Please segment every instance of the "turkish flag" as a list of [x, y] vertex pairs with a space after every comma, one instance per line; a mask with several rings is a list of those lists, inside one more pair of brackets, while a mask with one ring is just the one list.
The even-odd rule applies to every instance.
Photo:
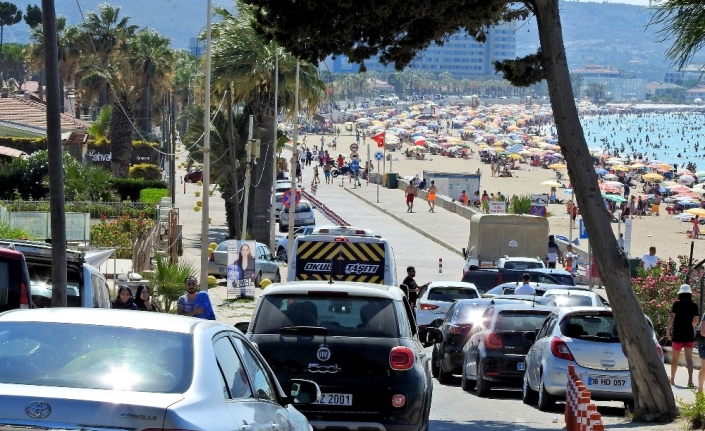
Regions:
[[371, 137], [371, 139], [375, 141], [380, 148], [384, 146], [384, 142], [385, 132], [383, 131]]

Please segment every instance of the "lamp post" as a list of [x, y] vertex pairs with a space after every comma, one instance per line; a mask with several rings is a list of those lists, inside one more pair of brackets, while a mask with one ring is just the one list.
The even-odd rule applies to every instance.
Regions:
[[212, 6], [212, 0], [207, 0], [207, 23], [206, 54], [206, 65], [204, 125], [203, 173], [202, 184], [203, 184], [202, 201], [201, 240], [201, 260], [200, 283], [200, 290], [204, 291], [208, 291], [208, 278], [209, 212], [210, 165], [210, 126], [211, 66], [211, 42], [212, 30], [211, 26]]

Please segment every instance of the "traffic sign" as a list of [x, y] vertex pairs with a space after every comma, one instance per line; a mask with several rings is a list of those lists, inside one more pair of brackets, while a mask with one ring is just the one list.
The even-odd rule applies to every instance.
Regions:
[[384, 156], [383, 152], [379, 151], [377, 151], [374, 156], [376, 161], [382, 161], [384, 157]]
[[349, 148], [351, 152], [357, 152], [359, 149], [359, 145], [356, 143], [352, 143]]
[[588, 233], [584, 224], [584, 222], [582, 218], [579, 221], [579, 238], [582, 239], [589, 239], [588, 237]]
[[[286, 190], [282, 196], [282, 204], [285, 208], [289, 208], [291, 204], [291, 190]], [[295, 198], [295, 206], [296, 204], [297, 206], [301, 199], [300, 191], [296, 189]]]
[[354, 160], [350, 162], [350, 169], [353, 171], [358, 171], [359, 169], [359, 160]]
[[359, 160], [359, 154], [356, 152], [352, 152], [350, 155], [350, 159], [354, 161]]

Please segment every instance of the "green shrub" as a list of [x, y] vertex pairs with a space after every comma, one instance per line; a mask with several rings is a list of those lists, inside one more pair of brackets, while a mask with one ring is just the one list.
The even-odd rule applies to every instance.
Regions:
[[18, 227], [11, 226], [10, 224], [0, 222], [0, 238], [5, 239], [32, 239], [29, 233]]
[[160, 189], [150, 188], [148, 189], [142, 189], [140, 192], [140, 197], [139, 201], [143, 203], [156, 204], [160, 204], [161, 198], [169, 196], [169, 192], [168, 189]]
[[[113, 218], [124, 215], [132, 217], [143, 217], [148, 219], [152, 219], [156, 218], [156, 207], [153, 205], [125, 202], [127, 203], [111, 204], [96, 202], [82, 202], [70, 201], [65, 204], [66, 212], [90, 213], [91, 218]], [[50, 211], [49, 202], [45, 200], [39, 201], [18, 201], [10, 201], [5, 204], [9, 211]]]
[[148, 180], [161, 180], [162, 173], [158, 166], [154, 164], [146, 163], [143, 163], [134, 165], [129, 168], [129, 178], [138, 178]]
[[705, 394], [693, 391], [695, 394], [695, 400], [691, 403], [687, 403], [680, 398], [676, 397], [676, 401], [680, 408], [681, 418], [687, 421], [689, 429], [701, 429], [705, 428]]
[[27, 162], [20, 158], [14, 158], [11, 162], [5, 163], [0, 166], [0, 184], [4, 184], [4, 187], [0, 187], [0, 199], [5, 200], [10, 200], [14, 198], [17, 190], [17, 185], [22, 183]]
[[148, 188], [161, 188], [166, 189], [167, 185], [165, 181], [148, 180], [133, 178], [114, 178], [111, 182], [116, 192], [122, 201], [138, 201], [139, 199], [141, 190]]
[[101, 222], [91, 226], [91, 243], [98, 247], [117, 247], [117, 258], [132, 258], [132, 252], [133, 242], [146, 236], [153, 223], [142, 215], [137, 217], [132, 217], [125, 215], [110, 221], [107, 217], [102, 217]]
[[150, 278], [155, 291], [155, 295], [161, 303], [162, 308], [167, 313], [176, 313], [176, 303], [179, 297], [184, 294], [185, 289], [184, 282], [187, 276], [196, 276], [196, 269], [184, 260], [177, 262], [172, 262], [158, 254], [157, 256], [153, 274]]

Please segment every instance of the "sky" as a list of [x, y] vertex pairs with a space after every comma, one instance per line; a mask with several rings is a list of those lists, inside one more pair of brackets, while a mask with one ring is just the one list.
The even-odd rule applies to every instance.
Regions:
[[[605, 2], [614, 3], [622, 3], [635, 5], [642, 6], [648, 6], [649, 4], [649, 0], [608, 0]], [[597, 2], [602, 2], [600, 1], [594, 1]]]

